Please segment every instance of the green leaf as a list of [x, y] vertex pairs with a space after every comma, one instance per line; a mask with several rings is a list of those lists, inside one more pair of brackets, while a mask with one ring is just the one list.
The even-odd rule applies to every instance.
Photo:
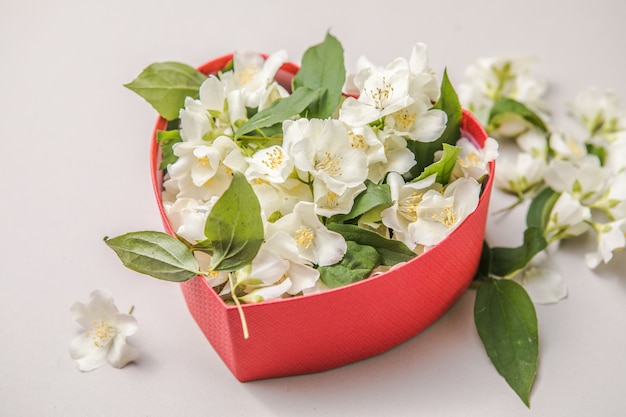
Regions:
[[239, 128], [235, 134], [235, 140], [248, 133], [254, 130], [269, 127], [288, 119], [300, 113], [312, 102], [318, 97], [320, 91], [307, 88], [300, 88], [287, 97], [276, 100], [267, 108], [257, 113]]
[[549, 131], [542, 119], [538, 115], [523, 104], [515, 100], [508, 98], [500, 98], [492, 106], [489, 117], [488, 125], [498, 126], [502, 119], [512, 114], [520, 117], [527, 122], [545, 132]]
[[164, 131], [160, 130], [156, 132], [156, 139], [160, 146], [162, 157], [159, 169], [163, 170], [166, 169], [169, 164], [172, 164], [177, 161], [178, 157], [174, 153], [172, 148], [174, 144], [182, 141], [179, 130], [170, 130]]
[[143, 70], [136, 79], [124, 86], [138, 94], [151, 104], [164, 119], [173, 120], [179, 117], [179, 111], [184, 105], [184, 101], [187, 96], [197, 98], [199, 93], [199, 88], [206, 78], [206, 76], [191, 66], [176, 62], [153, 63]]
[[443, 154], [440, 160], [427, 166], [419, 176], [412, 181], [414, 182], [426, 178], [434, 174], [437, 174], [436, 182], [445, 185], [447, 184], [455, 166], [457, 159], [461, 152], [461, 148], [444, 143], [443, 146]]
[[366, 190], [361, 193], [356, 197], [350, 213], [341, 215], [336, 215], [331, 218], [331, 221], [339, 223], [355, 219], [373, 209], [378, 208], [382, 209], [391, 206], [393, 203], [391, 199], [389, 184], [377, 184], [367, 180], [365, 180]]
[[342, 260], [335, 265], [319, 267], [320, 279], [327, 287], [334, 288], [357, 282], [366, 278], [370, 275], [373, 269], [379, 265], [380, 257], [377, 251], [372, 246], [360, 245], [352, 241], [347, 241], [347, 251]]
[[416, 160], [416, 164], [410, 171], [410, 179], [414, 178], [419, 175], [428, 166], [433, 163], [435, 152], [441, 150], [444, 143], [454, 146], [460, 137], [460, 124], [462, 116], [462, 109], [456, 92], [448, 77], [446, 69], [443, 75], [440, 91], [440, 96], [433, 108], [443, 110], [447, 115], [448, 119], [445, 131], [437, 140], [430, 143], [414, 141], [408, 141], [407, 146], [414, 153]]
[[301, 67], [292, 82], [294, 92], [303, 87], [315, 90], [321, 90], [318, 99], [310, 103], [305, 115], [308, 118], [316, 118], [325, 119], [332, 116], [341, 101], [343, 87], [345, 80], [344, 50], [340, 42], [328, 32], [323, 42], [307, 49], [303, 55]]
[[362, 245], [370, 246], [376, 249], [380, 256], [382, 265], [392, 266], [402, 262], [408, 262], [417, 255], [412, 251], [403, 243], [399, 241], [387, 239], [377, 233], [367, 230], [355, 225], [335, 223], [327, 224], [327, 229], [341, 234], [346, 241], [352, 241]]
[[536, 227], [543, 231], [546, 227], [548, 223], [550, 214], [554, 205], [560, 196], [560, 193], [558, 193], [549, 187], [546, 187], [533, 198], [528, 209], [526, 221], [527, 227]]
[[234, 172], [232, 183], [223, 195], [216, 202], [208, 216], [205, 225], [205, 234], [213, 250], [213, 254], [211, 266], [213, 270], [234, 271], [250, 263], [256, 255], [263, 241], [264, 236], [260, 205], [253, 190], [242, 173]]
[[199, 274], [199, 268], [195, 258], [184, 243], [165, 233], [149, 231], [142, 231], [129, 233], [113, 238], [104, 237], [105, 243], [114, 250], [124, 265], [131, 270], [160, 279], [175, 282], [183, 282]]
[[547, 243], [543, 235], [542, 229], [534, 227], [528, 227], [524, 233], [524, 241], [521, 246], [512, 248], [504, 247], [497, 247], [491, 248], [491, 273], [496, 276], [501, 277], [506, 277], [526, 267], [535, 255], [547, 247]]
[[474, 317], [477, 330], [488, 356], [497, 370], [527, 406], [530, 406], [529, 396], [536, 375], [538, 363], [538, 326], [534, 305], [524, 289], [515, 281], [488, 279], [480, 284], [477, 291], [474, 312]]

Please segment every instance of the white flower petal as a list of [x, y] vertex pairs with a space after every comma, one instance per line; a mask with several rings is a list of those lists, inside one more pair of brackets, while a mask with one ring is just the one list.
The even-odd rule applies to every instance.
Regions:
[[126, 344], [125, 337], [135, 333], [137, 329], [136, 319], [130, 315], [119, 313], [111, 295], [107, 290], [99, 289], [91, 293], [89, 302], [85, 304], [77, 302], [70, 308], [74, 318], [86, 331], [73, 339], [70, 344], [69, 349], [70, 357], [74, 359], [79, 370], [84, 371], [89, 371], [98, 367], [108, 360], [116, 367], [122, 367], [137, 357], [138, 350]]
[[278, 284], [265, 287], [258, 288], [239, 298], [243, 301], [247, 303], [255, 303], [263, 301], [268, 300], [279, 298], [282, 296], [291, 288], [292, 284], [289, 278], [286, 278], [284, 281]]
[[556, 303], [567, 296], [567, 286], [562, 275], [550, 269], [535, 267], [530, 267], [516, 277], [514, 280], [524, 287], [532, 301], [536, 303], [543, 304]]
[[139, 350], [136, 348], [126, 343], [125, 335], [121, 334], [118, 334], [112, 344], [108, 352], [107, 359], [111, 365], [117, 368], [121, 368], [125, 366], [129, 363], [137, 359], [139, 355]]
[[69, 352], [72, 359], [74, 359], [79, 370], [85, 372], [90, 371], [97, 368], [106, 362], [109, 348], [109, 346], [101, 347], [94, 345], [93, 338], [87, 333], [83, 333], [72, 340], [69, 347]]

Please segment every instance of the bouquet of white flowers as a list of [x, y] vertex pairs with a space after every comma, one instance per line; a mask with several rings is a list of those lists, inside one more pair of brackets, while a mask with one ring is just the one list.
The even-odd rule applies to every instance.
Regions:
[[[462, 137], [459, 128], [462, 111], [447, 78], [441, 86], [428, 65], [426, 45], [415, 44], [409, 60], [400, 58], [384, 67], [377, 67], [364, 58], [358, 62], [358, 73], [346, 82], [341, 45], [329, 34], [324, 43], [309, 50], [291, 85], [280, 85], [275, 76], [287, 60], [284, 50], [265, 57], [255, 53], [235, 53], [225, 66], [207, 77], [185, 65], [170, 63], [149, 67], [129, 87], [151, 102], [164, 118], [170, 120], [169, 129], [156, 132], [163, 156], [161, 166], [166, 172], [163, 184], [163, 206], [173, 231], [186, 248], [198, 256], [198, 264], [162, 278], [180, 282], [201, 273], [226, 300], [254, 302], [315, 292], [359, 281], [429, 250], [454, 230], [477, 207], [483, 183], [489, 176], [489, 164], [497, 155], [497, 142], [489, 138], [482, 149], [472, 138]], [[167, 96], [153, 86], [156, 78], [183, 77], [189, 86], [160, 86]], [[122, 239], [141, 236], [134, 234], [106, 241], [112, 248], [119, 248]], [[225, 206], [228, 198], [242, 204]]]
[[[306, 50], [300, 67], [288, 62], [283, 50], [269, 55], [240, 52], [218, 58], [197, 69], [182, 63], [152, 63], [128, 87], [146, 99], [161, 114], [154, 133], [153, 181], [167, 233], [149, 231], [133, 232], [105, 240], [128, 268], [162, 279], [181, 283], [190, 311], [217, 352], [239, 380], [245, 380], [320, 371], [380, 353], [417, 334], [443, 314], [477, 277], [480, 285], [476, 314], [479, 333], [495, 366], [527, 404], [537, 364], [537, 331], [533, 305], [521, 286], [500, 278], [520, 268], [545, 246], [542, 236], [528, 233], [526, 251], [484, 247], [483, 238], [498, 145], [469, 112], [463, 109], [445, 71], [440, 81], [429, 67], [426, 45], [415, 43], [408, 59], [399, 58], [381, 67], [361, 57], [355, 75], [346, 77], [342, 45], [329, 33], [323, 42]], [[519, 353], [513, 360], [499, 361], [498, 354], [513, 348]], [[501, 300], [507, 299], [506, 312], [493, 319]], [[506, 331], [494, 344], [488, 337]], [[235, 329], [235, 316], [243, 335]]]

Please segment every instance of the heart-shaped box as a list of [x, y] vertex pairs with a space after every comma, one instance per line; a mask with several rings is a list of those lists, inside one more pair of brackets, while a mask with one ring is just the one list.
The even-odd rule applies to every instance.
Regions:
[[[235, 305], [226, 304], [201, 276], [180, 284], [189, 310], [208, 340], [236, 378], [241, 381], [319, 372], [348, 364], [387, 351], [421, 332], [443, 315], [468, 288], [477, 270], [482, 248], [495, 166], [491, 161], [489, 179], [485, 182], [477, 208], [454, 231], [438, 244], [421, 255], [382, 274], [353, 284], [319, 293], [242, 305], [250, 335], [249, 339], [244, 339], [239, 311]], [[154, 191], [166, 231], [174, 235], [164, 210], [161, 197], [163, 173], [159, 168], [160, 154], [155, 131], [166, 129], [167, 121], [161, 118], [156, 122], [151, 151], [151, 169]], [[484, 145], [487, 135], [480, 123], [468, 112], [464, 110], [461, 123], [462, 134], [480, 146]], [[198, 68], [202, 73], [209, 74], [219, 71], [233, 58], [231, 54], [213, 60]], [[299, 67], [287, 62], [277, 73], [276, 80], [287, 87]]]

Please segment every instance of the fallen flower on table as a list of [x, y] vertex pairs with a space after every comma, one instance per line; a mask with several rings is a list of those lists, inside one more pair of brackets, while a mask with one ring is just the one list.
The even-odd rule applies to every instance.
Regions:
[[84, 372], [93, 370], [99, 367], [107, 361], [116, 368], [121, 368], [137, 358], [140, 350], [126, 343], [126, 337], [134, 334], [137, 330], [137, 322], [134, 316], [119, 312], [110, 293], [102, 288], [92, 292], [88, 303], [77, 302], [72, 305], [71, 312], [73, 317], [86, 331], [74, 338], [70, 344], [69, 349], [70, 356], [74, 359], [79, 370]]

